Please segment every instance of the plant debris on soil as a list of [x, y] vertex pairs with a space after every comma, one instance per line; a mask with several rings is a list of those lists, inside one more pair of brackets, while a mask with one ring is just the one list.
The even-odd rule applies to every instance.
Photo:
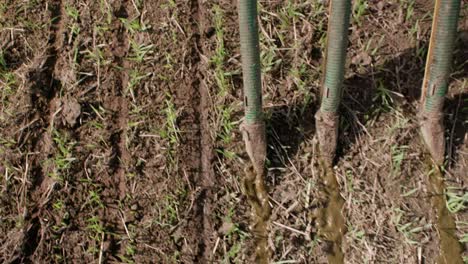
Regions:
[[[256, 243], [248, 197], [243, 192], [243, 180], [249, 160], [239, 127], [243, 116], [240, 50], [236, 1], [175, 0], [36, 0], [32, 1], [4, 0], [0, 7], [0, 263], [254, 263]], [[434, 191], [427, 174], [426, 151], [420, 135], [417, 115], [432, 18], [433, 1], [421, 0], [353, 1], [343, 99], [340, 114], [337, 154], [332, 167], [339, 189], [333, 191], [344, 221], [339, 250], [347, 263], [435, 263], [445, 245], [437, 228], [440, 222], [440, 201], [432, 203]], [[330, 201], [323, 199], [323, 185], [316, 147], [315, 114], [318, 110], [329, 1], [289, 0], [258, 2], [264, 104], [267, 138], [266, 180], [271, 211], [266, 227], [270, 261], [278, 263], [325, 263], [334, 246], [320, 234], [320, 217], [312, 217], [314, 212], [327, 212]], [[443, 175], [445, 207], [453, 218], [452, 232], [460, 244], [463, 261], [468, 263], [468, 179], [467, 108], [468, 66], [468, 4], [463, 0], [452, 73], [444, 110], [446, 149]]]

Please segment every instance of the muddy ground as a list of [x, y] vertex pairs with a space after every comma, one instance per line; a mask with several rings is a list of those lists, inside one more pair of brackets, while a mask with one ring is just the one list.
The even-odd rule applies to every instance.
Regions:
[[[1, 0], [0, 5], [0, 237], [0, 263], [252, 263], [254, 245], [249, 227], [250, 210], [240, 185], [248, 161], [239, 130], [242, 113], [241, 74], [236, 7], [236, 1], [186, 0], [115, 0], [86, 1], [82, 0]], [[343, 210], [347, 228], [342, 248], [347, 263], [435, 263], [439, 246], [423, 157], [424, 149], [419, 137], [416, 116], [430, 32], [433, 2], [425, 0], [354, 1], [338, 153], [335, 170], [345, 203]], [[279, 263], [326, 263], [327, 243], [321, 240], [310, 212], [321, 205], [318, 201], [313, 115], [317, 109], [327, 23], [327, 1], [290, 0], [286, 1], [259, 1], [264, 94], [268, 139], [268, 183], [272, 208], [269, 243], [274, 252], [271, 259]], [[453, 71], [445, 111], [447, 150], [446, 178], [448, 205], [456, 220], [458, 237], [464, 244], [467, 263], [466, 245], [468, 241], [467, 184], [468, 157], [467, 129], [468, 45], [468, 5], [463, 1]]]

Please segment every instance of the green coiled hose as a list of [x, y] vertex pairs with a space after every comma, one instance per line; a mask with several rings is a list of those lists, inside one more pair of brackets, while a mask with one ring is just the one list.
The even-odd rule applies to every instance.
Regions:
[[351, 0], [332, 0], [329, 9], [330, 14], [327, 33], [327, 43], [326, 58], [324, 74], [325, 74], [322, 91], [321, 108], [319, 109], [323, 112], [337, 112], [341, 99], [346, 57], [346, 50], [348, 42], [348, 32], [351, 9]]
[[239, 0], [239, 18], [240, 32], [241, 48], [242, 64], [244, 88], [245, 121], [248, 125], [262, 121], [263, 116], [262, 111], [262, 98], [261, 75], [261, 71], [259, 45], [259, 39], [257, 15], [257, 0]]
[[426, 65], [425, 75], [423, 83], [422, 94], [422, 98], [424, 106], [424, 111], [429, 112], [439, 112], [442, 110], [444, 98], [448, 89], [448, 79], [450, 74], [457, 29], [458, 19], [460, 10], [461, 0], [436, 0], [433, 23]]

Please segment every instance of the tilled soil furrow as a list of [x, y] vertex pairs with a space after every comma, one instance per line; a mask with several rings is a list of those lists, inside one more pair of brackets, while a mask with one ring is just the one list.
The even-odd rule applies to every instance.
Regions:
[[[210, 134], [208, 127], [208, 123], [206, 110], [201, 110], [203, 111], [202, 118], [202, 125], [201, 153], [201, 166], [202, 176], [201, 185], [206, 194], [199, 201], [203, 208], [202, 213], [203, 228], [201, 231], [201, 236], [203, 240], [204, 250], [201, 252], [202, 260], [208, 260], [212, 259], [212, 253], [215, 241], [215, 232], [213, 219], [214, 205], [216, 199], [217, 187], [217, 182], [214, 176], [212, 161], [213, 161], [213, 151]], [[202, 98], [208, 97], [204, 86], [202, 94]], [[202, 99], [201, 106], [206, 106], [206, 99]], [[202, 108], [206, 109], [206, 107]]]
[[42, 239], [44, 224], [41, 217], [42, 211], [44, 207], [48, 202], [55, 185], [53, 180], [48, 175], [44, 162], [51, 153], [52, 149], [52, 132], [54, 125], [53, 121], [57, 111], [59, 111], [56, 100], [56, 95], [60, 89], [61, 85], [55, 75], [55, 71], [58, 55], [60, 54], [61, 42], [61, 36], [64, 32], [62, 20], [63, 10], [63, 1], [54, 1], [48, 5], [50, 15], [51, 25], [49, 29], [50, 35], [48, 41], [48, 47], [43, 57], [37, 59], [38, 65], [28, 75], [28, 80], [30, 88], [30, 103], [32, 110], [28, 124], [35, 123], [28, 129], [32, 132], [25, 135], [31, 135], [30, 139], [21, 139], [31, 143], [21, 146], [23, 153], [28, 153], [25, 158], [24, 162], [29, 170], [25, 171], [30, 175], [30, 180], [31, 184], [28, 188], [28, 201], [25, 207], [28, 207], [25, 221], [28, 223], [24, 225], [24, 236], [21, 248], [22, 250], [13, 262], [22, 262], [34, 255]]
[[128, 37], [124, 26], [119, 19], [127, 19], [129, 15], [127, 9], [129, 5], [129, 1], [120, 1], [118, 8], [114, 12], [115, 19], [114, 24], [111, 49], [113, 57], [113, 67], [110, 71], [111, 79], [104, 85], [105, 93], [104, 102], [104, 107], [111, 111], [111, 118], [107, 128], [110, 135], [108, 141], [110, 145], [111, 151], [108, 167], [109, 171], [107, 177], [103, 178], [105, 188], [106, 188], [105, 194], [106, 212], [103, 216], [102, 220], [106, 229], [108, 232], [104, 238], [103, 259], [108, 261], [118, 256], [122, 255], [121, 248], [120, 238], [125, 232], [122, 222], [122, 210], [127, 190], [126, 185], [126, 167], [129, 163], [130, 156], [126, 147], [126, 140], [125, 136], [128, 128], [128, 102], [124, 95], [124, 90], [128, 84], [128, 74], [129, 62], [125, 59], [129, 51], [129, 46]]
[[198, 212], [202, 214], [200, 219], [202, 227], [199, 231], [199, 235], [200, 239], [199, 244], [200, 246], [197, 259], [200, 263], [212, 260], [212, 255], [215, 239], [215, 232], [213, 220], [213, 209], [217, 186], [213, 168], [213, 144], [211, 136], [209, 120], [210, 105], [209, 104], [209, 93], [204, 74], [207, 70], [207, 66], [201, 59], [204, 53], [205, 29], [206, 8], [203, 5], [203, 1], [199, 0], [194, 0], [191, 5], [192, 21], [192, 26], [195, 36], [194, 54], [198, 54], [197, 74], [198, 82], [196, 83], [200, 100], [198, 106], [196, 106], [199, 116], [199, 123], [200, 135], [199, 139], [200, 171], [199, 179], [197, 181], [197, 185], [201, 187], [202, 193], [197, 201], [195, 207], [199, 207]]
[[[115, 45], [113, 52], [115, 57], [116, 69], [116, 75], [115, 82], [113, 87], [112, 96], [108, 97], [107, 103], [113, 112], [113, 123], [111, 128], [113, 132], [111, 137], [113, 157], [111, 160], [111, 167], [116, 177], [112, 178], [118, 182], [119, 198], [123, 199], [126, 191], [125, 180], [125, 165], [129, 158], [129, 154], [126, 147], [125, 134], [127, 129], [128, 113], [128, 103], [124, 95], [124, 90], [128, 83], [128, 75], [127, 71], [129, 67], [129, 63], [123, 58], [127, 55], [129, 47], [128, 38], [125, 28], [120, 23], [117, 29], [116, 38], [114, 41]], [[128, 1], [124, 1], [119, 9], [116, 13], [116, 17], [121, 18], [128, 18], [128, 14], [125, 6]]]
[[[198, 29], [192, 24], [191, 29], [191, 35], [189, 41], [191, 56], [190, 76], [196, 76], [191, 80], [184, 80], [188, 83], [187, 97], [183, 99], [186, 109], [180, 120], [180, 125], [181, 131], [189, 131], [181, 139], [184, 145], [185, 150], [178, 153], [181, 160], [191, 160], [183, 165], [182, 172], [188, 171], [191, 178], [191, 183], [197, 191], [192, 210], [190, 211], [186, 226], [182, 232], [187, 234], [190, 249], [183, 249], [191, 259], [195, 263], [202, 263], [206, 261], [204, 252], [207, 247], [204, 235], [206, 227], [205, 222], [206, 206], [206, 202], [208, 190], [204, 184], [204, 175], [206, 172], [203, 162], [204, 155], [203, 149], [208, 147], [203, 145], [202, 136], [204, 132], [202, 123], [203, 121], [201, 104], [202, 100], [200, 90], [201, 82], [198, 70], [200, 60], [198, 46], [199, 40]], [[191, 1], [191, 13], [196, 14], [197, 1]], [[196, 24], [196, 20], [192, 20], [191, 23]], [[177, 99], [182, 99], [182, 96]]]

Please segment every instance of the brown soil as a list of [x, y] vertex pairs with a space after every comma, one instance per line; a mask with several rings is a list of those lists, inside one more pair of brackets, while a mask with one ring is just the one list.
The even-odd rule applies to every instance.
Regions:
[[[0, 181], [0, 263], [253, 263], [256, 241], [250, 216], [249, 193], [242, 193], [244, 172], [249, 162], [241, 132], [242, 102], [238, 27], [235, 1], [51, 0], [20, 1], [8, 0], [0, 2]], [[430, 26], [431, 1], [370, 1], [361, 17], [353, 16], [344, 96], [339, 125], [338, 150], [333, 167], [344, 203], [343, 211], [346, 232], [339, 242], [346, 263], [435, 263], [440, 250], [424, 157], [426, 151], [419, 134], [417, 112]], [[317, 109], [326, 19], [326, 1], [259, 1], [267, 143], [266, 176], [271, 214], [265, 228], [272, 261], [287, 263], [326, 263], [331, 244], [319, 235], [319, 220], [311, 212], [326, 210], [315, 148], [314, 114]], [[446, 165], [445, 182], [452, 194], [460, 197], [467, 194], [468, 146], [466, 142], [468, 54], [468, 5], [463, 3], [453, 72], [445, 109]], [[457, 236], [466, 240], [468, 215], [466, 204], [454, 214]], [[465, 244], [463, 256], [468, 257]]]

